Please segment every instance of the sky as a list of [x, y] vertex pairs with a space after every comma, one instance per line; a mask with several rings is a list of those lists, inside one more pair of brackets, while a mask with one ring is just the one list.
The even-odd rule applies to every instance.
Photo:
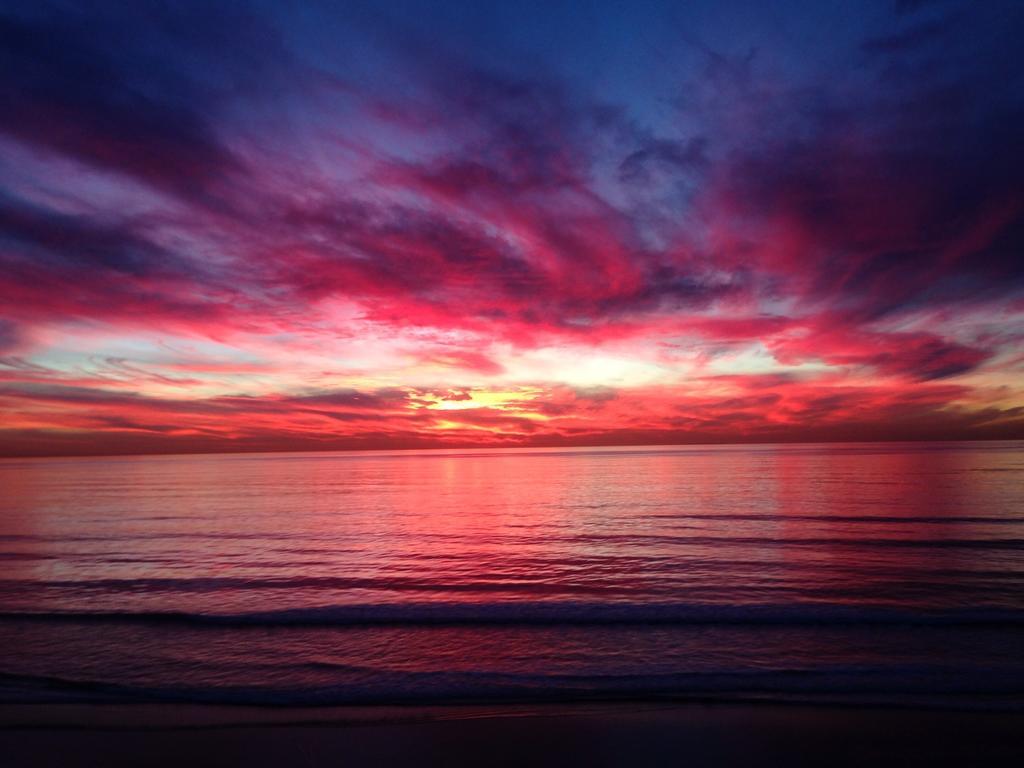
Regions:
[[1024, 438], [1024, 3], [927, 1], [491, 2], [0, 2], [0, 456], [233, 451], [814, 441]]

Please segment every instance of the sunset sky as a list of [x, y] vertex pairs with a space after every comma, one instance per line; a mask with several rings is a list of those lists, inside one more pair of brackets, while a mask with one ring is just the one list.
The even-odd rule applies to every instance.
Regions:
[[618, 2], [52, 3], [0, 1], [0, 454], [18, 456], [88, 453], [1024, 437], [1024, 2]]

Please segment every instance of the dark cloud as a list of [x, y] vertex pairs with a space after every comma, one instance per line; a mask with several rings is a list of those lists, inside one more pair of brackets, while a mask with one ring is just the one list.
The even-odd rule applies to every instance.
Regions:
[[[895, 79], [891, 67], [863, 70], [864, 83], [840, 96], [826, 83], [765, 105], [765, 126], [713, 171], [721, 186], [708, 204], [732, 211], [727, 225], [745, 233], [750, 247], [728, 256], [734, 264], [754, 262], [764, 273], [777, 272], [787, 283], [783, 289], [810, 302], [825, 302], [855, 310], [863, 321], [931, 306], [990, 301], [994, 296], [1020, 293], [1024, 279], [1024, 188], [1024, 153], [1016, 136], [1024, 132], [1024, 82], [1013, 50], [1016, 37], [1007, 30], [1024, 28], [1012, 22], [1002, 33], [994, 28], [1022, 15], [1010, 12], [1009, 19], [982, 12], [966, 19], [941, 55], [947, 63], [931, 65], [931, 56], [910, 42], [944, 32], [942, 23], [914, 28], [914, 35], [886, 38], [887, 51], [900, 58], [902, 75]], [[800, 133], [779, 129], [769, 118], [779, 113], [800, 114]]]
[[10, 354], [18, 345], [21, 339], [21, 333], [19, 327], [14, 321], [0, 317], [0, 355]]
[[106, 222], [44, 209], [16, 201], [0, 194], [0, 242], [5, 246], [0, 261], [27, 260], [38, 266], [46, 265], [54, 269], [84, 270], [91, 275], [105, 271], [136, 276], [179, 273], [192, 267], [185, 260], [150, 241], [129, 224], [115, 221]]
[[90, 3], [88, 7], [75, 4], [16, 3], [0, 12], [0, 132], [20, 141], [60, 153], [100, 169], [116, 172], [191, 201], [211, 203], [218, 182], [241, 173], [244, 166], [223, 137], [221, 124], [227, 100], [245, 92], [246, 82], [267, 81], [267, 62], [281, 56], [278, 42], [254, 17], [236, 5]]
[[[84, 44], [81, 32], [73, 24], [7, 17], [0, 20], [0, 70], [3, 74], [0, 83], [0, 130], [18, 139], [55, 150], [100, 167], [125, 173], [174, 192], [190, 194], [199, 193], [212, 177], [234, 167], [229, 152], [218, 142], [208, 121], [189, 104], [193, 95], [187, 85], [169, 73], [152, 73], [163, 82], [158, 95], [147, 92], [144, 84], [131, 84], [101, 44]], [[168, 92], [177, 92], [177, 98], [168, 98]]]
[[383, 410], [400, 408], [406, 405], [410, 395], [403, 390], [395, 389], [381, 389], [374, 392], [363, 392], [350, 389], [290, 398], [296, 405], [309, 405], [336, 406], [348, 409], [366, 409]]

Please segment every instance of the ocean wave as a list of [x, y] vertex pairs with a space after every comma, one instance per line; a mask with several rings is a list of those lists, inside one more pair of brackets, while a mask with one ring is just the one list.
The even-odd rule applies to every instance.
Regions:
[[197, 684], [116, 682], [54, 675], [0, 673], [0, 701], [154, 702], [158, 701], [242, 705], [279, 706], [544, 702], [549, 701], [752, 699], [793, 702], [806, 697], [823, 697], [833, 704], [864, 703], [980, 709], [1021, 710], [1024, 706], [1024, 684], [1019, 671], [992, 669], [957, 671], [925, 665], [902, 667], [841, 667], [812, 669], [734, 670], [656, 674], [542, 674], [495, 672], [383, 672], [354, 681], [346, 679], [324, 684]]
[[0, 621], [28, 621], [170, 623], [203, 626], [340, 626], [394, 625], [403, 626], [458, 625], [613, 625], [619, 624], [665, 625], [915, 625], [936, 626], [979, 625], [1024, 626], [1024, 611], [994, 608], [943, 610], [912, 610], [884, 607], [809, 605], [626, 604], [562, 602], [509, 603], [426, 603], [333, 605], [238, 613], [220, 613], [165, 611], [0, 611]]
[[1024, 525], [1024, 517], [972, 515], [890, 515], [883, 514], [865, 515], [835, 514], [831, 513], [815, 514], [773, 513], [712, 513], [708, 514], [684, 512], [658, 513], [637, 515], [638, 518], [683, 521], [690, 520], [713, 521], [746, 521], [784, 523], [797, 521], [801, 522], [830, 523], [911, 524], [939, 525], [954, 524]]

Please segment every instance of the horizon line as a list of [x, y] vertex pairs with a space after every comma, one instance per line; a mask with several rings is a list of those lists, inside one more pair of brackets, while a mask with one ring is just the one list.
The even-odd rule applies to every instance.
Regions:
[[871, 440], [795, 440], [699, 442], [545, 445], [487, 446], [478, 445], [371, 448], [278, 449], [272, 450], [256, 449], [179, 451], [154, 451], [131, 453], [102, 453], [0, 454], [0, 460], [136, 458], [186, 456], [226, 456], [308, 454], [356, 454], [415, 453], [453, 451], [564, 451], [593, 449], [614, 450], [619, 449], [694, 448], [762, 446], [832, 446], [921, 444], [976, 443], [1024, 443], [1023, 437], [993, 437], [950, 438], [946, 439], [922, 438], [883, 438]]

